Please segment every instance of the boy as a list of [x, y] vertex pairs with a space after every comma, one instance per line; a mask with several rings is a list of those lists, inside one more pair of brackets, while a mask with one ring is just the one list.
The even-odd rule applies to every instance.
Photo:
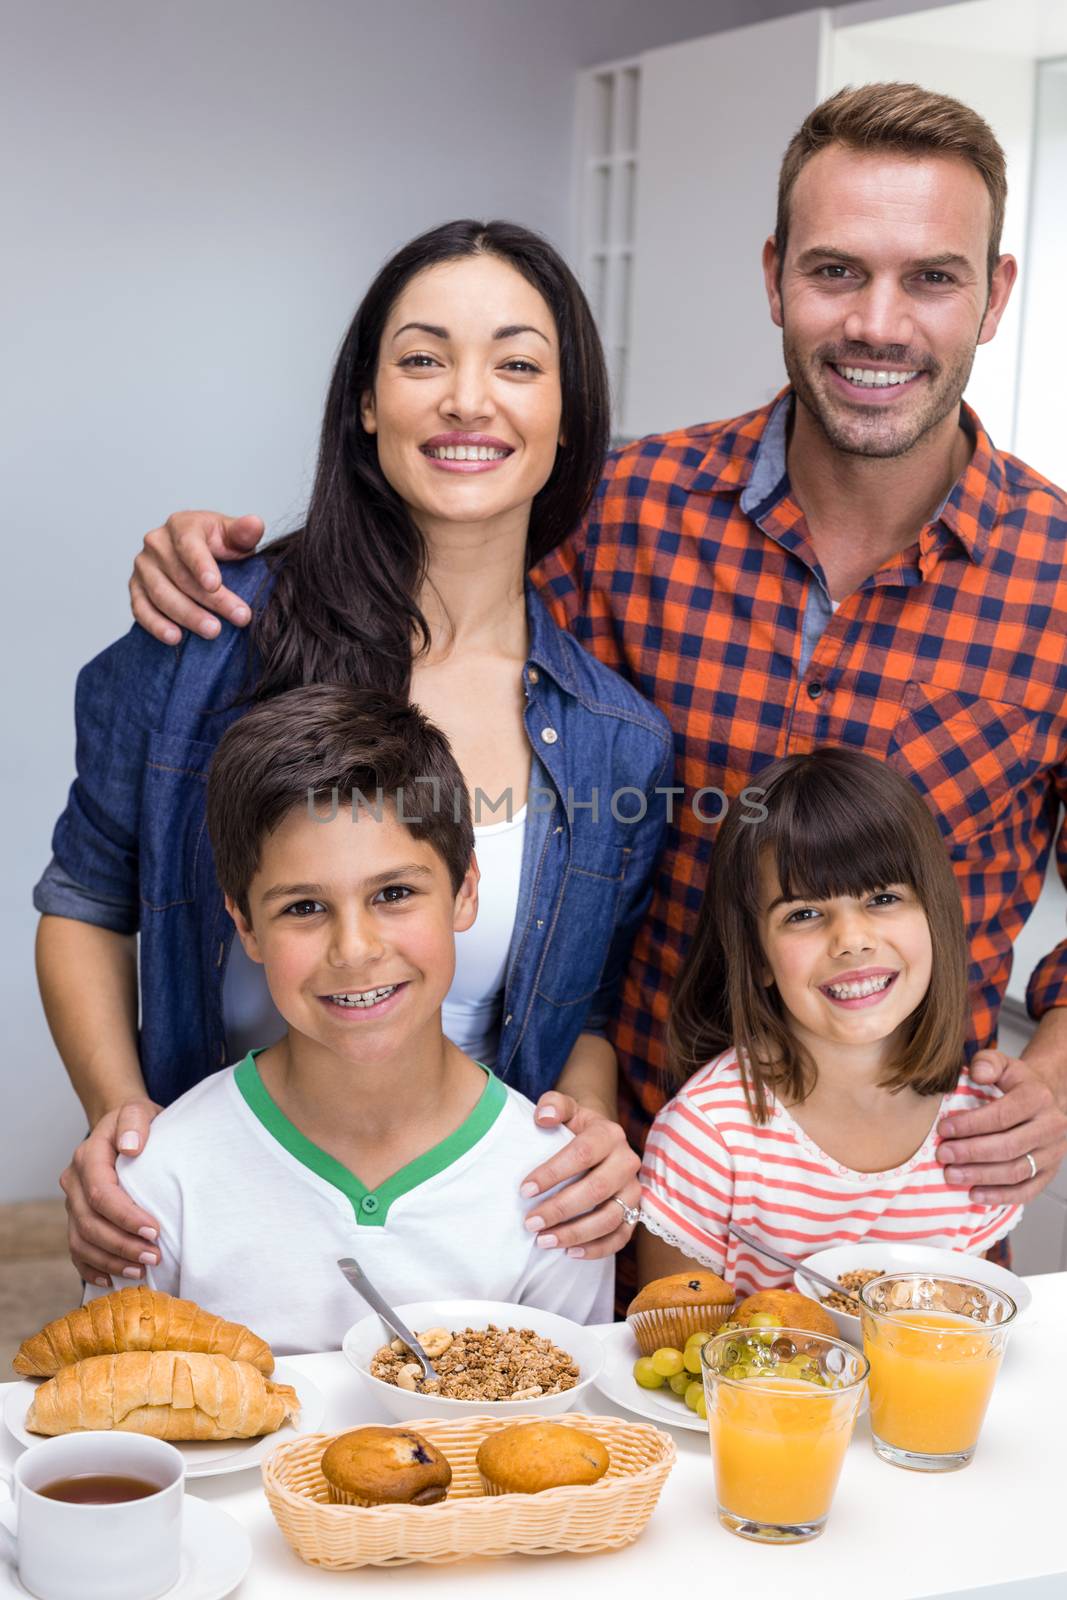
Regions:
[[339, 1347], [344, 1331], [370, 1309], [340, 1276], [336, 1259], [353, 1255], [390, 1302], [474, 1297], [532, 1304], [585, 1322], [611, 1319], [612, 1263], [570, 1259], [564, 1252], [539, 1249], [524, 1224], [521, 1176], [570, 1136], [534, 1125], [532, 1104], [460, 1051], [441, 1032], [441, 1004], [453, 978], [454, 936], [475, 921], [478, 876], [467, 792], [446, 740], [416, 709], [385, 695], [321, 685], [298, 689], [257, 706], [227, 730], [216, 752], [208, 782], [207, 823], [227, 909], [249, 958], [262, 964], [274, 1003], [289, 1027], [282, 1040], [207, 1078], [158, 1116], [143, 1154], [119, 1160], [119, 1178], [132, 1197], [159, 1217], [161, 1262], [147, 1271], [148, 1283], [253, 1327], [279, 1354]]

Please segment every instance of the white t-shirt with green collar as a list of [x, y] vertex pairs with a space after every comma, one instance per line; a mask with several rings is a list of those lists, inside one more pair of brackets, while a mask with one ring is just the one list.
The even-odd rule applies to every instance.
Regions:
[[569, 1141], [568, 1132], [537, 1127], [531, 1102], [487, 1071], [484, 1091], [469, 1117], [451, 1135], [372, 1190], [291, 1124], [264, 1087], [251, 1051], [237, 1066], [210, 1075], [155, 1119], [143, 1154], [117, 1163], [121, 1184], [160, 1224], [161, 1263], [146, 1271], [150, 1286], [196, 1301], [217, 1315], [247, 1324], [280, 1354], [339, 1348], [344, 1332], [370, 1309], [341, 1276], [336, 1261], [352, 1255], [391, 1304], [435, 1299], [480, 1298], [525, 1304], [560, 1313], [580, 1323], [606, 1321], [612, 1317], [613, 1261], [572, 1260], [564, 1251], [540, 1249], [522, 1224], [533, 1204], [518, 1194], [523, 1177]]

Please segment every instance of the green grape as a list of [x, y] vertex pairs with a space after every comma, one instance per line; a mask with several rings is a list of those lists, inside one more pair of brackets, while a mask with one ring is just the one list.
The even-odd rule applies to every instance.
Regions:
[[697, 1395], [694, 1407], [696, 1414], [703, 1420], [707, 1420], [706, 1395], [701, 1388], [701, 1392]]
[[770, 1312], [755, 1312], [749, 1319], [748, 1325], [754, 1329], [779, 1328], [783, 1326], [780, 1317]]
[[633, 1376], [638, 1385], [646, 1389], [652, 1390], [661, 1387], [664, 1381], [663, 1376], [656, 1371], [648, 1357], [641, 1357], [634, 1363]]
[[698, 1396], [702, 1395], [703, 1391], [702, 1383], [692, 1382], [687, 1387], [684, 1393], [684, 1400], [687, 1407], [692, 1411], [696, 1411], [697, 1407], [696, 1403]]
[[664, 1378], [669, 1378], [682, 1371], [684, 1365], [682, 1352], [672, 1347], [661, 1347], [654, 1352], [650, 1359], [654, 1371]]
[[700, 1330], [695, 1332], [689, 1336], [686, 1342], [686, 1348], [693, 1346], [700, 1347], [712, 1337], [712, 1333]]
[[701, 1346], [687, 1347], [683, 1355], [683, 1361], [686, 1372], [690, 1374], [698, 1374], [701, 1370]]
[[683, 1396], [686, 1390], [693, 1381], [692, 1375], [685, 1369], [671, 1376], [668, 1381], [669, 1386], [673, 1393], [679, 1397]]
[[742, 1362], [737, 1362], [726, 1369], [725, 1376], [732, 1379], [744, 1379], [750, 1376], [751, 1368]]

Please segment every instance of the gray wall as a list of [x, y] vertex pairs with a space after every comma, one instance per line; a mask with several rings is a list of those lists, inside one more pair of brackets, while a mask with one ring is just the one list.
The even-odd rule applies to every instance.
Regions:
[[72, 685], [78, 666], [125, 629], [128, 567], [143, 532], [176, 507], [196, 504], [259, 512], [278, 528], [303, 508], [326, 374], [360, 289], [386, 254], [411, 234], [453, 215], [511, 215], [569, 244], [574, 75], [579, 67], [801, 8], [787, 0], [386, 0], [185, 0], [178, 6], [155, 0], [0, 0], [0, 192], [4, 195], [0, 316], [0, 480], [4, 484], [4, 729], [0, 994], [6, 1046], [0, 1059], [0, 1201], [51, 1195], [82, 1119], [41, 1018], [32, 969], [32, 884], [48, 857], [50, 832], [72, 772]]

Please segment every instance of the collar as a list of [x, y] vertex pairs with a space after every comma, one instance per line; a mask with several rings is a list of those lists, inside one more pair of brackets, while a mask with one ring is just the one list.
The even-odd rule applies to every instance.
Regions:
[[544, 603], [528, 580], [525, 587], [527, 617], [529, 632], [528, 661], [549, 674], [562, 689], [573, 696], [577, 693], [577, 684], [569, 656], [566, 636], [552, 619]]
[[[755, 521], [765, 502], [786, 492], [789, 488], [786, 458], [788, 434], [794, 399], [791, 387], [787, 386], [766, 406], [743, 417], [720, 434], [690, 476], [686, 486], [693, 493], [733, 490], [739, 493], [741, 509]], [[974, 442], [970, 460], [930, 522], [944, 526], [974, 562], [981, 563], [987, 553], [990, 536], [1002, 513], [1006, 485], [1004, 463], [973, 409], [961, 401], [960, 424]]]

